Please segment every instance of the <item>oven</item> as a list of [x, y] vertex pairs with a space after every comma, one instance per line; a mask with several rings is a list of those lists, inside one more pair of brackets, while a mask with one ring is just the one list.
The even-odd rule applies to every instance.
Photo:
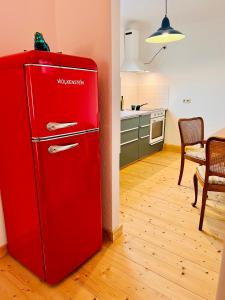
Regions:
[[150, 145], [153, 145], [161, 142], [164, 141], [165, 129], [165, 110], [161, 110], [151, 113], [150, 118], [150, 139], [149, 141]]

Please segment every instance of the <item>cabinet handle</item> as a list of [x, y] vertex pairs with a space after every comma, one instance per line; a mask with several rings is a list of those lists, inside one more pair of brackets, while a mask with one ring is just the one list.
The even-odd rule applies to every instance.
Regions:
[[149, 135], [147, 135], [139, 138], [144, 139], [151, 136]]
[[134, 127], [136, 128], [133, 128], [121, 131], [121, 133], [124, 133], [129, 132], [135, 130], [139, 129], [137, 128], [139, 127]]
[[140, 126], [141, 128], [145, 128], [150, 126], [150, 124], [146, 125]]
[[137, 139], [139, 138], [135, 139], [134, 139], [130, 141], [123, 143], [120, 145], [122, 146], [132, 143], [139, 140]]
[[46, 126], [46, 128], [50, 131], [52, 131], [66, 128], [71, 127], [79, 124], [77, 122], [61, 123], [53, 122], [49, 122]]
[[78, 146], [79, 146], [79, 143], [74, 143], [76, 144], [73, 144], [62, 146], [53, 145], [48, 148], [48, 152], [51, 154], [59, 153], [60, 152], [69, 150]]

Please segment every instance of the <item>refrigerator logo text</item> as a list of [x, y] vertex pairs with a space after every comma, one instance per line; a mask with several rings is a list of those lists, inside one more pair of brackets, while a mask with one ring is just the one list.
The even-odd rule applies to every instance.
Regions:
[[84, 80], [69, 80], [61, 79], [57, 79], [57, 83], [59, 84], [66, 85], [80, 85], [80, 86], [85, 84]]

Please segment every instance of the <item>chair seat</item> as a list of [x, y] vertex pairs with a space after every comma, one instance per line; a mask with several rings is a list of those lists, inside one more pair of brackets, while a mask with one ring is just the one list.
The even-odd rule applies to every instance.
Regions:
[[[225, 178], [217, 176], [209, 176], [209, 182], [208, 182], [209, 184], [218, 185], [225, 185]], [[201, 178], [204, 183], [205, 179], [205, 174], [206, 168], [203, 164], [202, 166], [198, 166], [197, 169], [197, 175]]]
[[199, 159], [205, 161], [206, 157], [205, 150], [205, 148], [194, 148], [190, 149], [190, 146], [185, 152], [186, 155], [191, 157]]

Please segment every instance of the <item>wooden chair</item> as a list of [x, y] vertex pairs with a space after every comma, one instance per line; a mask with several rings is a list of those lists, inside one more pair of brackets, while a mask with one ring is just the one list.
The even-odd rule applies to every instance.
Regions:
[[195, 207], [197, 202], [198, 192], [198, 180], [203, 188], [202, 200], [201, 213], [200, 215], [199, 230], [202, 230], [203, 223], [207, 196], [208, 191], [223, 192], [225, 193], [225, 138], [220, 138], [213, 137], [207, 140], [206, 147], [206, 166], [202, 165], [197, 167], [196, 173], [193, 178], [195, 191], [195, 200], [192, 205]]
[[[204, 142], [205, 144], [204, 137], [204, 122], [202, 118], [200, 117], [194, 117], [196, 118], [183, 119], [179, 119], [178, 124], [180, 133], [181, 141], [181, 157], [180, 172], [179, 176], [178, 185], [182, 184], [181, 183], [182, 178], [184, 169], [184, 165], [185, 159], [192, 161], [201, 165], [205, 164], [205, 155]], [[195, 146], [199, 144], [199, 148], [188, 149], [187, 146]]]

